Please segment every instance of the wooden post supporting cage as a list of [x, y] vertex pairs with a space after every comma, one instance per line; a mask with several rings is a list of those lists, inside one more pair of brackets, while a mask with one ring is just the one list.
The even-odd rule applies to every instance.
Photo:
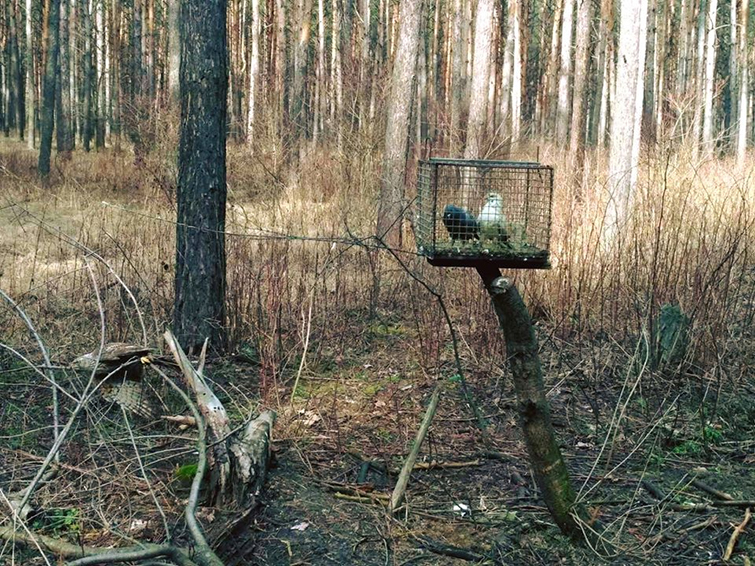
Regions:
[[575, 494], [551, 423], [550, 408], [546, 397], [535, 331], [527, 308], [513, 282], [501, 276], [499, 268], [536, 269], [549, 268], [549, 252], [553, 191], [553, 168], [538, 163], [524, 162], [433, 158], [420, 162], [418, 174], [418, 197], [415, 233], [419, 253], [435, 266], [475, 267], [488, 293], [506, 340], [507, 354], [517, 397], [519, 417], [536, 482], [555, 522], [564, 533], [577, 539], [583, 535], [578, 523], [579, 510], [575, 508]]

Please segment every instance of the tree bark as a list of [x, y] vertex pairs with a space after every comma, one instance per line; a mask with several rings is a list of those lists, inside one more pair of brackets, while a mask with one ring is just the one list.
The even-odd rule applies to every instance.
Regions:
[[607, 73], [610, 63], [608, 53], [609, 44], [608, 37], [612, 30], [613, 23], [612, 12], [612, 0], [601, 0], [600, 13], [598, 32], [597, 55], [598, 60], [596, 72], [597, 78], [596, 88], [594, 93], [595, 99], [592, 107], [590, 140], [599, 147], [603, 147], [605, 140], [605, 130], [602, 118], [606, 109], [608, 86]]
[[483, 158], [483, 142], [487, 133], [486, 122], [491, 52], [492, 30], [492, 22], [494, 6], [493, 0], [479, 0], [475, 21], [474, 44], [474, 53], [469, 112], [467, 141], [464, 153], [466, 159], [476, 159]]
[[561, 58], [558, 86], [558, 100], [556, 126], [556, 143], [563, 146], [568, 144], [568, 131], [571, 106], [570, 101], [570, 83], [572, 68], [572, 58], [571, 54], [572, 42], [572, 26], [574, 4], [575, 0], [564, 0], [562, 19], [561, 40], [560, 54]]
[[462, 32], [464, 16], [463, 0], [453, 0], [453, 28], [451, 38], [451, 89], [450, 112], [451, 119], [449, 136], [452, 155], [457, 154], [462, 145], [461, 121], [462, 121], [464, 94], [465, 90], [464, 55]]
[[385, 140], [377, 223], [377, 235], [389, 246], [396, 247], [400, 246], [404, 203], [404, 188], [414, 77], [419, 46], [419, 34], [423, 0], [401, 0], [400, 25], [398, 43], [395, 55], [388, 105]]
[[172, 105], [178, 106], [179, 100], [179, 96], [180, 82], [179, 78], [180, 68], [180, 43], [179, 24], [180, 0], [168, 0], [168, 83], [169, 99]]
[[15, 84], [14, 94], [15, 108], [15, 120], [19, 139], [24, 140], [25, 132], [25, 103], [24, 74], [22, 68], [21, 58], [19, 46], [19, 39], [17, 2], [13, 0], [9, 7], [10, 45], [10, 58], [12, 62], [13, 69], [11, 73]]
[[587, 71], [589, 59], [590, 28], [592, 13], [592, 0], [577, 0], [577, 16], [576, 39], [572, 114], [570, 136], [570, 151], [572, 158], [576, 160], [577, 168], [581, 169], [584, 158], [584, 147], [586, 132], [585, 116], [587, 107]]
[[707, 23], [705, 58], [704, 91], [703, 123], [702, 136], [702, 144], [704, 157], [709, 158], [713, 156], [714, 149], [713, 128], [713, 115], [714, 111], [713, 100], [715, 76], [716, 54], [715, 46], [717, 33], [716, 28], [716, 20], [718, 4], [718, 0], [709, 0]]
[[180, 87], [181, 91], [181, 121], [178, 163], [178, 196], [174, 328], [179, 341], [191, 349], [201, 344], [208, 337], [215, 348], [223, 349], [225, 345], [225, 251], [226, 159], [226, 124], [228, 77], [226, 31], [226, 0], [183, 0], [181, 7], [180, 29], [181, 41]]
[[521, 129], [523, 77], [523, 68], [526, 64], [526, 57], [522, 59], [523, 44], [521, 34], [521, 11], [522, 5], [521, 0], [509, 0], [509, 14], [513, 35], [513, 54], [512, 77], [511, 104], [511, 139], [515, 145], [520, 141]]
[[616, 79], [617, 87], [612, 103], [611, 145], [609, 160], [609, 186], [612, 191], [608, 205], [604, 226], [605, 234], [610, 241], [624, 222], [632, 200], [636, 185], [643, 97], [644, 87], [642, 79], [645, 55], [645, 44], [644, 40], [647, 22], [647, 0], [639, 0], [622, 5], [620, 26], [620, 38]]
[[517, 409], [535, 479], [542, 496], [554, 520], [564, 534], [577, 539], [582, 533], [574, 517], [575, 496], [567, 468], [561, 453], [551, 421], [550, 410], [545, 394], [542, 371], [538, 353], [538, 344], [529, 313], [515, 285], [500, 275], [498, 269], [480, 268], [478, 271], [489, 294], [505, 338], [507, 357], [511, 370], [517, 398]]
[[319, 135], [323, 118], [323, 110], [326, 90], [325, 85], [325, 19], [324, 0], [318, 0], [318, 12], [317, 19], [318, 25], [317, 48], [317, 61], [315, 81], [314, 111], [313, 122], [313, 145], [317, 145]]
[[332, 27], [331, 40], [332, 44], [331, 59], [331, 100], [330, 115], [331, 127], [336, 130], [336, 134], [337, 146], [339, 150], [342, 148], [342, 138], [343, 126], [342, 122], [343, 94], [342, 67], [342, 60], [341, 51], [342, 47], [341, 34], [341, 23], [342, 15], [341, 11], [340, 0], [332, 0]]
[[99, 150], [105, 148], [106, 95], [105, 97], [105, 87], [107, 82], [107, 78], [105, 70], [106, 50], [105, 32], [104, 1], [100, 0], [93, 4], [94, 13], [93, 14], [95, 24], [93, 31], [94, 35], [95, 57], [95, 83], [93, 88], [95, 96], [95, 101], [93, 105], [94, 119], [94, 126], [95, 148]]
[[27, 145], [29, 149], [35, 148], [36, 124], [35, 116], [36, 112], [35, 89], [36, 82], [34, 70], [32, 18], [33, 4], [33, 0], [26, 0], [25, 26], [26, 36], [25, 69], [26, 74], [25, 85], [25, 106], [26, 114], [25, 118], [26, 124], [25, 130]]
[[292, 121], [294, 128], [295, 143], [300, 144], [306, 139], [308, 117], [305, 102], [305, 76], [307, 65], [307, 48], [309, 43], [313, 0], [297, 0], [296, 22], [297, 40], [294, 50], [294, 56], [293, 60], [294, 70], [292, 100]]
[[275, 78], [277, 97], [277, 124], [279, 137], [283, 134], [283, 126], [287, 111], [286, 83], [287, 61], [286, 34], [286, 23], [285, 6], [283, 0], [275, 0], [276, 14], [276, 46], [275, 69]]
[[246, 132], [246, 143], [251, 146], [254, 138], [254, 128], [257, 100], [257, 90], [259, 82], [260, 70], [260, 32], [261, 28], [260, 17], [260, 0], [252, 0], [251, 46], [251, 57], [250, 76]]
[[43, 84], [43, 100], [41, 118], [40, 152], [38, 162], [38, 174], [45, 179], [49, 175], [54, 121], [55, 95], [56, 78], [58, 69], [59, 32], [60, 20], [60, 0], [49, 0], [49, 5], [47, 25], [48, 44], [45, 70]]
[[750, 47], [747, 40], [748, 21], [749, 9], [749, 0], [741, 0], [740, 10], [739, 33], [739, 55], [740, 59], [739, 66], [739, 99], [737, 145], [737, 158], [740, 166], [744, 166], [745, 162], [747, 143], [748, 108], [749, 94], [749, 61]]
[[92, 98], [94, 71], [92, 60], [92, 25], [91, 0], [81, 0], [80, 6], [82, 22], [82, 28], [84, 35], [83, 45], [84, 49], [83, 56], [82, 82], [83, 94], [82, 142], [86, 152], [90, 151], [93, 133], [92, 120], [93, 109]]
[[57, 138], [56, 143], [58, 155], [65, 159], [70, 159], [70, 155], [73, 148], [70, 123], [71, 109], [71, 101], [69, 85], [70, 81], [69, 16], [69, 0], [59, 0], [60, 4], [59, 58], [60, 63], [57, 83], [56, 112], [55, 126]]
[[694, 86], [694, 110], [692, 130], [692, 138], [691, 142], [694, 160], [699, 156], [702, 127], [704, 108], [704, 92], [705, 86], [704, 75], [705, 71], [706, 21], [706, 6], [708, 1], [715, 1], [713, 0], [700, 0], [697, 25], [697, 36], [696, 67]]
[[563, 0], [557, 0], [552, 22], [551, 41], [548, 61], [543, 82], [542, 100], [543, 100], [541, 113], [542, 123], [540, 128], [541, 132], [551, 134], [554, 130], [553, 126], [554, 108], [553, 102], [557, 95], [557, 90], [558, 81], [553, 79], [557, 75], [558, 69], [559, 51], [558, 47], [559, 43], [559, 34], [561, 18], [561, 13], [563, 6]]
[[521, 115], [522, 73], [520, 23], [521, 9], [520, 0], [509, 0], [508, 8], [507, 25], [501, 86], [500, 100], [500, 119], [504, 126], [501, 130], [515, 143], [519, 140], [521, 129]]

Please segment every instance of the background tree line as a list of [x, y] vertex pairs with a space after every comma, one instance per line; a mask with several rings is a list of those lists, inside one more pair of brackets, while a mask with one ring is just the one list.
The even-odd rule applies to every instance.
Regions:
[[[430, 143], [435, 153], [459, 154], [466, 140], [474, 142], [477, 156], [504, 155], [522, 139], [551, 139], [577, 153], [586, 145], [605, 146], [609, 141], [612, 116], [622, 113], [619, 44], [622, 5], [638, 4], [642, 16], [633, 22], [642, 36], [643, 73], [642, 130], [645, 139], [670, 139], [687, 143], [696, 153], [743, 153], [753, 139], [752, 18], [753, 3], [748, 0], [502, 0], [424, 0], [421, 16], [410, 120], [414, 149]], [[168, 115], [178, 91], [178, 0], [1, 0], [0, 5], [0, 129], [38, 147], [43, 120], [45, 75], [55, 27], [59, 36], [59, 64], [54, 65], [56, 142], [58, 151], [66, 154], [75, 146], [89, 150], [131, 141], [138, 153], [151, 147], [156, 119]], [[325, 143], [343, 147], [345, 137], [357, 134], [371, 140], [381, 137], [392, 65], [399, 42], [399, 2], [387, 0], [231, 0], [227, 3], [228, 59], [228, 134], [239, 143], [273, 142], [294, 154]]]

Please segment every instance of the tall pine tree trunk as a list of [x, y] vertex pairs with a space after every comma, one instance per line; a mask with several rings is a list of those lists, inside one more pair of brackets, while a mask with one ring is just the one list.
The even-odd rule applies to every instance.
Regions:
[[169, 99], [172, 105], [177, 106], [179, 101], [180, 46], [179, 25], [180, 0], [168, 0], [168, 83]]
[[340, 0], [332, 0], [332, 31], [331, 36], [332, 40], [331, 63], [331, 108], [330, 113], [331, 125], [336, 131], [337, 146], [339, 150], [342, 148], [343, 119], [342, 115], [343, 101], [342, 60], [341, 52], [342, 48], [342, 40], [341, 21], [342, 15], [341, 11]]
[[739, 25], [739, 55], [740, 59], [739, 66], [739, 86], [737, 144], [737, 157], [739, 165], [743, 166], [745, 162], [747, 144], [748, 102], [750, 97], [749, 78], [749, 67], [751, 46], [749, 45], [747, 35], [748, 27], [749, 5], [749, 0], [740, 0], [741, 4], [740, 8]]
[[198, 348], [207, 337], [215, 348], [223, 349], [225, 345], [225, 267], [226, 145], [226, 125], [228, 80], [225, 0], [181, 0], [181, 52], [180, 79], [181, 101], [181, 120], [178, 162], [177, 224], [174, 329], [179, 342], [188, 349]]
[[620, 26], [620, 35], [616, 81], [618, 85], [612, 103], [611, 145], [609, 160], [609, 185], [611, 192], [604, 225], [606, 239], [610, 240], [619, 233], [625, 221], [632, 202], [637, 179], [642, 103], [644, 91], [643, 76], [645, 53], [645, 41], [647, 21], [647, 0], [622, 4]]
[[260, 21], [260, 0], [252, 0], [251, 46], [251, 55], [250, 76], [246, 130], [246, 143], [251, 146], [254, 138], [254, 132], [255, 116], [257, 103], [257, 91], [259, 83], [260, 69], [260, 32], [261, 28]]
[[394, 62], [388, 101], [387, 118], [377, 224], [377, 235], [392, 247], [398, 247], [401, 242], [401, 231], [404, 207], [404, 186], [414, 79], [419, 47], [419, 34], [423, 0], [401, 0], [400, 24], [398, 42]]
[[492, 31], [492, 22], [494, 5], [493, 0], [479, 0], [475, 22], [473, 70], [471, 84], [471, 94], [469, 106], [468, 133], [464, 156], [468, 159], [476, 159], [483, 158], [483, 143], [487, 133], [486, 122], [491, 51]]
[[43, 81], [43, 102], [41, 112], [40, 152], [38, 162], [38, 174], [42, 177], [48, 177], [50, 170], [50, 166], [54, 119], [56, 76], [58, 71], [59, 32], [60, 20], [60, 0], [49, 0], [49, 6], [47, 24], [48, 43], [45, 70]]
[[453, 0], [453, 9], [452, 13], [453, 27], [451, 38], [451, 88], [450, 111], [451, 120], [449, 136], [452, 156], [456, 154], [461, 146], [462, 135], [461, 128], [465, 87], [464, 58], [464, 51], [462, 43], [462, 32], [464, 19], [463, 0]]
[[559, 71], [558, 90], [558, 101], [556, 123], [556, 143], [565, 146], [568, 142], [568, 130], [571, 107], [570, 100], [570, 82], [572, 70], [572, 24], [574, 4], [575, 0], [564, 0], [564, 5], [562, 17], [561, 42], [560, 56], [561, 60]]
[[584, 157], [584, 147], [586, 132], [585, 116], [587, 107], [587, 72], [589, 60], [589, 49], [592, 8], [592, 0], [577, 0], [577, 16], [574, 79], [572, 114], [570, 136], [571, 134], [570, 151], [576, 162], [577, 168], [581, 169]]
[[70, 52], [69, 37], [70, 23], [69, 19], [70, 7], [69, 0], [60, 0], [60, 6], [59, 61], [60, 61], [56, 92], [57, 92], [56, 119], [57, 152], [62, 159], [70, 159], [70, 155], [73, 148], [70, 121], [71, 112], [70, 81]]
[[19, 46], [18, 15], [18, 5], [16, 0], [13, 0], [9, 8], [10, 46], [10, 58], [12, 62], [12, 67], [11, 76], [15, 85], [14, 95], [15, 107], [15, 122], [19, 138], [24, 141], [25, 131], [25, 101], [24, 76]]
[[705, 54], [704, 97], [702, 137], [703, 154], [707, 158], [713, 157], [714, 148], [713, 127], [714, 111], [713, 102], [715, 75], [716, 53], [715, 47], [717, 34], [716, 27], [716, 18], [717, 14], [718, 0], [709, 0], [707, 23], [707, 28]]
[[706, 6], [708, 1], [712, 2], [713, 0], [701, 0], [698, 13], [697, 28], [696, 73], [695, 71], [694, 111], [692, 129], [692, 153], [695, 160], [699, 155], [704, 108], [704, 91], [705, 85], [704, 80], [705, 64], [706, 28], [705, 24], [706, 20]]
[[83, 98], [82, 139], [84, 150], [88, 152], [91, 148], [91, 142], [93, 134], [93, 98], [92, 93], [94, 86], [94, 69], [92, 59], [92, 27], [91, 0], [81, 0], [80, 6], [82, 22], [82, 28], [84, 35], [83, 45], [84, 49], [83, 58], [82, 80]]
[[292, 101], [292, 119], [294, 130], [295, 142], [299, 148], [303, 148], [303, 143], [306, 138], [308, 117], [307, 108], [305, 101], [305, 77], [307, 66], [307, 48], [309, 43], [311, 23], [311, 15], [313, 0], [297, 0], [296, 23], [297, 34], [296, 35], [297, 41], [294, 48], [294, 71]]
[[26, 125], [25, 130], [27, 145], [31, 150], [35, 147], [36, 125], [35, 114], [36, 116], [36, 108], [35, 91], [36, 85], [34, 69], [33, 44], [33, 28], [32, 24], [33, 4], [33, 0], [26, 0], [25, 26], [26, 38], [25, 69], [26, 74], [25, 85], [25, 95]]

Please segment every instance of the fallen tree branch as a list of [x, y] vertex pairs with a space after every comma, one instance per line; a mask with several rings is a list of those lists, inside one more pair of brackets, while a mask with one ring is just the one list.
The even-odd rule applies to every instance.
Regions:
[[[0, 527], [0, 539], [17, 541], [27, 545], [38, 544], [48, 551], [65, 558], [79, 558], [71, 562], [67, 566], [83, 566], [89, 564], [114, 563], [129, 560], [147, 559], [151, 557], [165, 556], [180, 566], [197, 566], [184, 551], [176, 547], [165, 545], [148, 544], [103, 552], [102, 549], [74, 544], [52, 537], [36, 533], [32, 536], [11, 527], [12, 526]], [[134, 553], [143, 552], [140, 557]]]
[[423, 548], [435, 554], [451, 557], [474, 562], [479, 562], [487, 558], [483, 555], [465, 548], [444, 544], [434, 540], [426, 536], [421, 536], [416, 538]]
[[437, 384], [434, 391], [422, 422], [417, 434], [411, 450], [403, 466], [392, 495], [390, 505], [390, 509], [395, 512], [398, 508], [403, 499], [413, 467], [422, 444], [427, 433], [438, 405], [441, 388], [441, 384]]
[[732, 555], [737, 541], [751, 519], [751, 514], [749, 506], [745, 511], [745, 515], [743, 520], [740, 524], [736, 526], [729, 540], [723, 557], [723, 561], [728, 561]]
[[[713, 511], [721, 507], [728, 507], [741, 508], [745, 509], [755, 507], [755, 500], [717, 500], [708, 503], [694, 504], [681, 504], [668, 502], [668, 507], [674, 511], [687, 512], [704, 512]], [[640, 484], [654, 497], [660, 501], [667, 501], [668, 497], [656, 486], [648, 480], [643, 479]]]
[[197, 424], [198, 435], [197, 444], [198, 458], [197, 469], [192, 482], [189, 498], [186, 505], [184, 515], [189, 530], [196, 544], [196, 555], [198, 564], [205, 566], [223, 566], [222, 562], [211, 549], [197, 520], [195, 515], [198, 502], [200, 488], [207, 465], [206, 449], [206, 434], [204, 421], [197, 408], [182, 389], [170, 378], [157, 368], [153, 368], [181, 397], [190, 409]]
[[691, 480], [691, 485], [715, 497], [720, 500], [729, 501], [733, 501], [734, 499], [730, 494], [723, 492], [712, 487], [698, 479]]

